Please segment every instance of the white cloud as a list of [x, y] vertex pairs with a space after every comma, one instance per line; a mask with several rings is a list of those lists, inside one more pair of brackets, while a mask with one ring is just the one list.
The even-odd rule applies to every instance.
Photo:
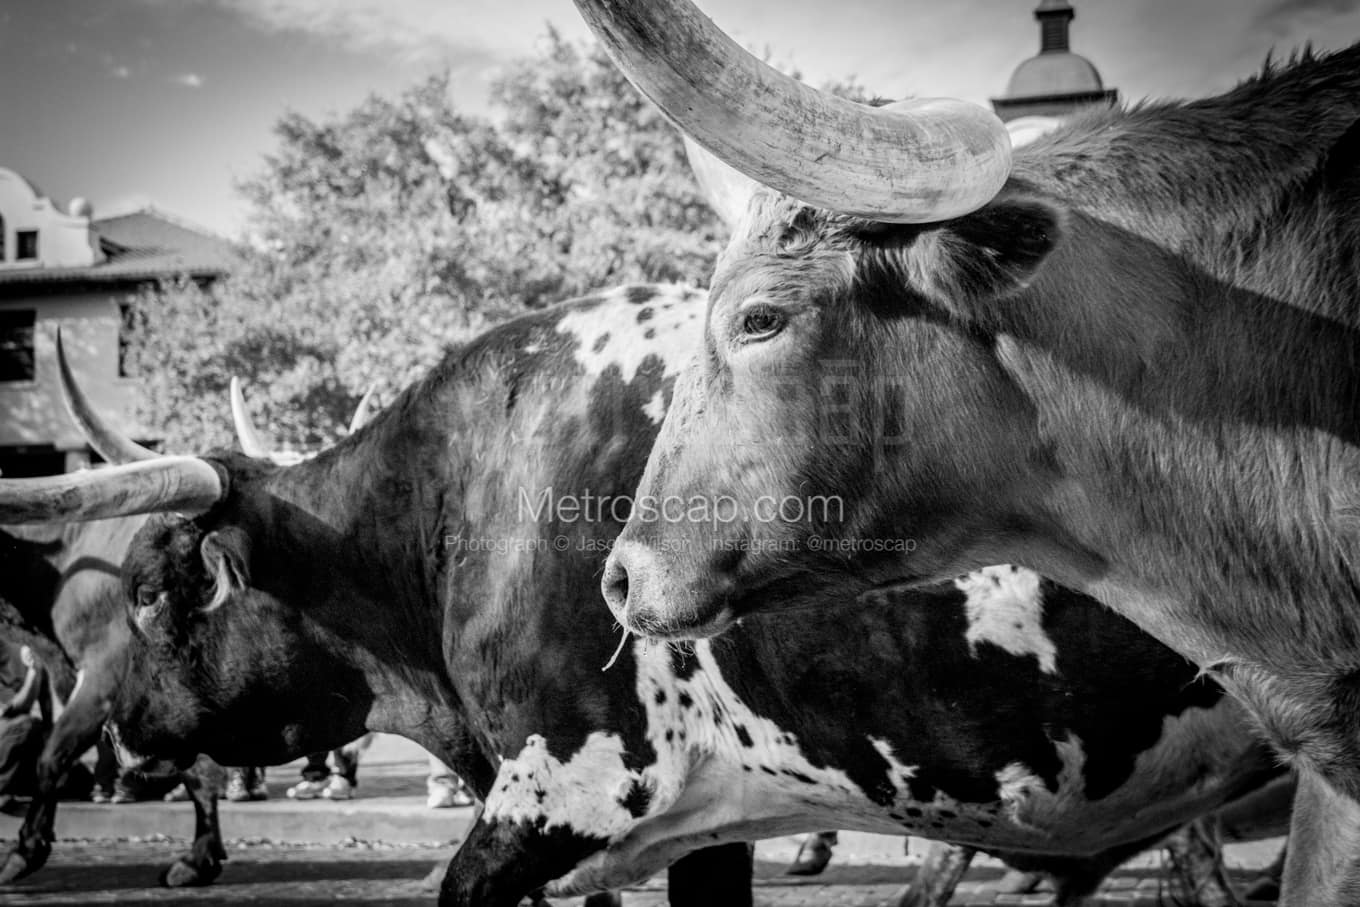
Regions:
[[190, 72], [177, 75], [172, 78], [173, 83], [189, 88], [194, 89], [202, 87], [205, 81], [203, 77], [196, 73]]
[[[1032, 14], [1037, 1], [998, 3], [994, 0], [957, 0], [942, 6], [886, 0], [781, 0], [779, 16], [770, 16], [770, 0], [697, 0], [699, 6], [740, 43], [762, 50], [769, 48], [777, 61], [798, 67], [810, 82], [855, 75], [870, 90], [889, 96], [947, 94], [982, 102], [1001, 93], [1014, 66], [1038, 50], [1038, 30]], [[1321, 48], [1344, 46], [1360, 34], [1360, 0], [1141, 0], [1077, 0], [1072, 47], [1092, 60], [1108, 82], [1127, 97], [1200, 95], [1224, 89], [1258, 68], [1268, 49], [1286, 52], [1310, 39]], [[307, 34], [357, 52], [382, 54], [403, 61], [437, 62], [466, 70], [490, 69], [507, 56], [529, 53], [549, 22], [569, 38], [584, 38], [589, 31], [570, 0], [196, 0], [234, 12], [261, 31]], [[183, 0], [142, 0], [164, 5]]]
[[110, 73], [114, 78], [121, 79], [126, 79], [130, 77], [130, 71], [128, 67], [123, 65], [117, 65], [111, 69]]
[[468, 53], [481, 56], [523, 52], [535, 36], [542, 34], [549, 20], [573, 38], [586, 35], [586, 27], [570, 0], [522, 0], [511, 5], [501, 0], [302, 0], [206, 0], [236, 12], [261, 30], [307, 32], [358, 51], [396, 53], [410, 60], [442, 59]]

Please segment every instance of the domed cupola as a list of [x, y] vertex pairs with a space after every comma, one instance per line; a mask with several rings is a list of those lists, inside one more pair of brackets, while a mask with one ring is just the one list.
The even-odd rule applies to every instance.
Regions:
[[1104, 88], [1100, 73], [1091, 62], [1070, 50], [1069, 29], [1076, 12], [1067, 0], [1042, 0], [1034, 15], [1040, 24], [1041, 44], [1040, 53], [1024, 61], [1016, 68], [1008, 83], [1006, 96], [991, 100], [995, 111], [1005, 122], [1024, 116], [1061, 116], [1081, 107], [1093, 104], [1112, 105], [1118, 101], [1118, 90]]

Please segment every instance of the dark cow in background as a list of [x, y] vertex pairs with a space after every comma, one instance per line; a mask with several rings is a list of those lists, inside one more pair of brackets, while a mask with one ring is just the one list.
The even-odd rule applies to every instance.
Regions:
[[[38, 762], [37, 789], [13, 847], [0, 866], [0, 884], [16, 881], [42, 868], [52, 849], [60, 780], [98, 738], [118, 696], [138, 697], [128, 690], [127, 658], [131, 633], [126, 602], [122, 598], [120, 569], [129, 544], [147, 519], [143, 514], [85, 523], [0, 528], [0, 600], [11, 607], [0, 618], [6, 634], [40, 649], [58, 697], [65, 705], [54, 722]], [[193, 847], [162, 873], [162, 882], [171, 887], [208, 884], [218, 876], [226, 856], [219, 830], [216, 792], [223, 786], [221, 768], [205, 758], [181, 775], [195, 808], [195, 831]], [[60, 334], [57, 339], [58, 361], [66, 407], [78, 425], [90, 425], [90, 404], [73, 384]], [[112, 462], [144, 455], [105, 433], [94, 438], [101, 455]], [[348, 428], [354, 432], [367, 418], [373, 395], [363, 396]]]
[[[1268, 754], [1245, 733], [1239, 708], [1183, 660], [1111, 613], [1020, 568], [994, 567], [933, 590], [884, 592], [883, 601], [820, 617], [756, 620], [688, 651], [618, 639], [596, 593], [600, 569], [668, 402], [671, 379], [698, 339], [703, 294], [676, 288], [632, 287], [525, 316], [498, 327], [455, 353], [357, 433], [309, 461], [286, 468], [227, 451], [113, 467], [97, 485], [71, 478], [0, 482], [0, 519], [74, 518], [132, 509], [188, 512], [149, 520], [124, 562], [144, 701], [120, 703], [115, 722], [130, 749], [278, 762], [378, 729], [405, 733], [442, 756], [485, 800], [485, 808], [443, 880], [443, 905], [512, 905], [537, 888], [563, 895], [617, 887], [642, 879], [696, 848], [830, 826], [949, 839], [1057, 870], [1063, 903], [1073, 903], [1121, 860], [1278, 772]], [[732, 889], [695, 902], [739, 903]]]
[[[773, 189], [756, 194], [714, 274], [704, 353], [683, 380], [639, 492], [644, 496], [726, 495], [744, 510], [763, 497], [840, 495], [843, 520], [740, 520], [713, 531], [701, 523], [632, 520], [603, 579], [609, 603], [625, 626], [667, 638], [714, 634], [744, 614], [797, 606], [843, 607], [865, 589], [934, 582], [995, 562], [1020, 562], [1111, 605], [1226, 685], [1301, 775], [1284, 897], [1318, 907], [1360, 904], [1360, 364], [1360, 46], [1274, 65], [1218, 98], [1087, 112], [1009, 156], [1004, 127], [984, 110], [924, 102], [884, 112], [821, 95], [761, 66], [683, 0], [627, 4], [576, 0], [629, 77], [702, 145]], [[883, 538], [914, 540], [908, 553], [852, 545]], [[761, 543], [737, 555], [713, 546], [729, 539]]]
[[[7, 527], [0, 530], [0, 597], [13, 608], [13, 619], [5, 622], [4, 632], [24, 641], [45, 640], [43, 663], [48, 668], [57, 697], [65, 704], [53, 723], [38, 760], [36, 790], [14, 845], [0, 866], [0, 884], [10, 883], [41, 869], [51, 852], [60, 783], [82, 754], [95, 744], [118, 696], [126, 695], [127, 661], [131, 633], [121, 589], [120, 568], [129, 543], [146, 520], [142, 515], [46, 527]], [[222, 845], [217, 815], [215, 767], [203, 765], [181, 774], [196, 811], [194, 840], [189, 852], [176, 859], [161, 875], [162, 883], [174, 887], [209, 883], [219, 875], [226, 853]]]

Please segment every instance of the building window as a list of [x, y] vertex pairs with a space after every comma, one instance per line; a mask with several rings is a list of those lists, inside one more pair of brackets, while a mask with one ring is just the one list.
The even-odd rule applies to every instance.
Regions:
[[16, 242], [16, 260], [38, 260], [38, 230], [21, 230], [15, 232]]
[[7, 478], [16, 478], [58, 475], [66, 471], [66, 458], [63, 452], [57, 450], [51, 445], [30, 445], [15, 447], [0, 447], [0, 474]]
[[136, 313], [132, 304], [128, 303], [119, 303], [119, 310], [120, 319], [118, 334], [118, 373], [120, 377], [131, 377], [137, 375], [132, 353], [132, 343], [136, 328]]
[[35, 310], [0, 310], [0, 381], [32, 381], [34, 377]]

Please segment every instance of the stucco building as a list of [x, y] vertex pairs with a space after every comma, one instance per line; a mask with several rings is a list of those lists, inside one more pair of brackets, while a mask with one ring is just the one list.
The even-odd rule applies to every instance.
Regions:
[[128, 304], [142, 286], [182, 276], [206, 284], [226, 274], [232, 262], [229, 243], [150, 208], [117, 216], [97, 218], [87, 202], [75, 198], [64, 212], [16, 172], [0, 168], [0, 473], [12, 477], [58, 473], [90, 463], [92, 456], [78, 428], [70, 421], [60, 397], [55, 354], [56, 329], [59, 324], [76, 376], [102, 414], [135, 439], [154, 444], [157, 439], [136, 422], [138, 382], [125, 361]]
[[994, 110], [1003, 121], [1009, 122], [1028, 117], [1061, 117], [1081, 107], [1092, 105], [1112, 106], [1118, 101], [1118, 90], [1104, 87], [1100, 73], [1091, 62], [1070, 49], [1070, 26], [1076, 12], [1067, 0], [1042, 0], [1034, 14], [1040, 26], [1040, 52], [1019, 64], [1011, 76], [1005, 95], [991, 100]]

